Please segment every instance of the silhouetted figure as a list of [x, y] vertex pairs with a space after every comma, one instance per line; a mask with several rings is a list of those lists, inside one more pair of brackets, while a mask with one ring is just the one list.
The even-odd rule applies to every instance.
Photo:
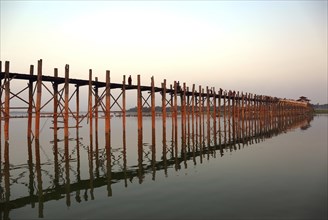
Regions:
[[178, 80], [177, 85], [177, 92], [180, 92], [181, 90], [180, 82]]
[[128, 78], [128, 85], [131, 86], [132, 85], [132, 81], [131, 74]]

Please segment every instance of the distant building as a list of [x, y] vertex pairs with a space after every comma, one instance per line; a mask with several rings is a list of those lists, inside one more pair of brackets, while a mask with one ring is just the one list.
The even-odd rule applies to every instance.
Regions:
[[309, 103], [310, 101], [307, 97], [303, 96], [302, 96], [296, 101], [299, 101]]

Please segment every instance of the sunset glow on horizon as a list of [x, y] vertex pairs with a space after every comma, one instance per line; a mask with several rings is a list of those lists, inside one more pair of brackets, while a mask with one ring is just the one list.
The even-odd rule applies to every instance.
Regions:
[[194, 84], [219, 88], [294, 99], [300, 96], [307, 96], [313, 104], [324, 104], [328, 102], [327, 73], [328, 48], [327, 37], [327, 1], [169, 1], [68, 1], [1, 1], [0, 52], [1, 61], [10, 61], [10, 72], [28, 73], [30, 64], [36, 65], [38, 58], [43, 60], [43, 75], [53, 75], [53, 68], [59, 68], [59, 75], [63, 77], [65, 64], [70, 64], [70, 74], [72, 78], [88, 79], [88, 72], [91, 68], [100, 81], [104, 81], [106, 69], [111, 71], [111, 81], [120, 83], [123, 75], [131, 75], [136, 79], [137, 73], [141, 75], [143, 84], [149, 84], [151, 76], [155, 76], [155, 84], [159, 87], [164, 78], [170, 85], [175, 80], [183, 82], [190, 86]]

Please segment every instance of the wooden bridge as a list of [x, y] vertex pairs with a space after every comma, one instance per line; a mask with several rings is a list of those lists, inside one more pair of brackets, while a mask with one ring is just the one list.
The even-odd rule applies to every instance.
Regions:
[[[154, 87], [154, 77], [151, 77], [151, 83], [148, 87], [141, 85], [140, 75], [137, 76], [137, 85], [126, 84], [126, 78], [124, 74], [122, 83], [111, 83], [110, 78], [110, 71], [106, 70], [106, 82], [100, 82], [97, 77], [93, 80], [91, 68], [89, 72], [89, 80], [69, 78], [69, 65], [65, 65], [65, 77], [58, 77], [58, 68], [55, 68], [53, 76], [44, 75], [42, 69], [42, 60], [38, 60], [36, 75], [34, 73], [34, 65], [30, 66], [29, 74], [10, 72], [10, 63], [6, 60], [3, 73], [2, 68], [2, 61], [0, 67], [0, 129], [2, 129], [2, 121], [4, 121], [4, 140], [9, 142], [9, 130], [11, 110], [26, 110], [28, 123], [27, 132], [27, 138], [40, 139], [40, 123], [41, 111], [48, 105], [53, 104], [52, 114], [54, 122], [54, 135], [56, 140], [58, 129], [64, 129], [64, 137], [68, 139], [69, 117], [74, 117], [76, 129], [84, 118], [88, 118], [91, 122], [95, 119], [95, 129], [98, 130], [99, 109], [105, 116], [105, 129], [106, 139], [109, 145], [111, 129], [110, 123], [112, 106], [117, 105], [122, 113], [123, 132], [125, 132], [126, 116], [126, 90], [136, 90], [137, 98], [138, 135], [142, 138], [143, 122], [143, 106], [151, 107], [152, 130], [155, 131], [155, 93], [160, 93], [162, 102], [162, 122], [163, 130], [166, 130], [167, 108], [169, 106], [174, 130], [177, 131], [177, 116], [181, 114], [181, 129], [183, 143], [186, 138], [186, 128], [190, 129], [190, 120], [192, 129], [197, 129], [198, 124], [201, 135], [201, 125], [205, 120], [204, 115], [208, 115], [206, 119], [208, 126], [212, 118], [215, 129], [220, 117], [245, 118], [283, 116], [311, 113], [312, 109], [308, 103], [293, 100], [267, 96], [219, 89], [199, 86], [197, 90], [194, 83], [190, 88], [185, 84], [175, 81], [167, 87], [166, 79], [161, 83], [161, 87]], [[88, 114], [80, 115], [80, 86], [88, 86]], [[11, 92], [10, 86], [17, 80], [24, 80], [28, 82], [28, 86], [15, 93]], [[44, 89], [51, 94], [51, 98], [43, 103], [41, 97]], [[10, 106], [10, 99], [20, 99], [24, 106]], [[69, 108], [69, 103], [75, 95], [76, 107], [75, 111]], [[120, 94], [116, 97], [110, 92], [114, 89], [120, 89]], [[75, 91], [69, 91], [69, 84], [75, 85]], [[58, 126], [60, 117], [64, 123], [63, 127]], [[93, 128], [93, 123], [89, 123], [91, 136]], [[33, 118], [35, 126], [32, 130], [32, 122]], [[181, 103], [178, 109], [178, 97]]]

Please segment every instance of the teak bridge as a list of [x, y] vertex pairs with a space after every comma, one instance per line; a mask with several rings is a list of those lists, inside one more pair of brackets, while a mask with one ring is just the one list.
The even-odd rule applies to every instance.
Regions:
[[[106, 70], [106, 82], [99, 82], [97, 76], [93, 81], [91, 68], [89, 72], [89, 80], [69, 78], [69, 65], [65, 65], [65, 77], [58, 77], [58, 68], [54, 68], [54, 76], [43, 75], [42, 66], [42, 60], [38, 60], [36, 75], [34, 73], [34, 66], [30, 65], [29, 74], [10, 72], [10, 63], [6, 60], [4, 73], [0, 62], [0, 136], [2, 132], [2, 121], [4, 121], [4, 141], [9, 142], [9, 123], [11, 116], [10, 112], [15, 109], [26, 110], [28, 122], [27, 137], [39, 140], [40, 134], [40, 122], [41, 112], [45, 106], [53, 103], [53, 113], [52, 111], [54, 136], [57, 140], [57, 129], [64, 129], [64, 136], [67, 140], [69, 133], [69, 117], [73, 117], [76, 122], [74, 127], [78, 128], [82, 120], [86, 118], [91, 121], [90, 125], [90, 135], [92, 135], [93, 125], [92, 121], [95, 120], [95, 129], [98, 129], [99, 108], [105, 117], [105, 124], [106, 146], [110, 146], [111, 122], [111, 109], [116, 104], [120, 109], [122, 114], [123, 132], [125, 132], [126, 124], [126, 90], [137, 90], [138, 141], [142, 141], [143, 121], [143, 107], [147, 106], [151, 108], [152, 126], [152, 131], [155, 132], [155, 93], [160, 93], [162, 102], [162, 122], [163, 130], [166, 130], [166, 122], [168, 114], [172, 119], [172, 129], [177, 139], [178, 115], [181, 115], [181, 130], [182, 144], [185, 144], [187, 128], [190, 131], [190, 120], [192, 132], [199, 127], [199, 133], [202, 137], [202, 124], [207, 122], [207, 127], [213, 120], [214, 136], [216, 132], [216, 124], [220, 122], [219, 117], [236, 119], [245, 118], [250, 119], [258, 117], [287, 116], [311, 113], [312, 107], [306, 102], [298, 101], [248, 93], [224, 90], [206, 87], [199, 86], [197, 91], [194, 83], [190, 89], [185, 83], [181, 84], [176, 81], [168, 87], [165, 79], [160, 87], [156, 87], [152, 76], [150, 86], [142, 86], [140, 76], [137, 75], [137, 85], [127, 84], [125, 74], [122, 83], [111, 83], [110, 78], [110, 71]], [[88, 113], [80, 116], [80, 86], [88, 86]], [[27, 86], [16, 93], [11, 92], [10, 86], [16, 80], [24, 80], [28, 82]], [[44, 89], [51, 94], [51, 98], [43, 103], [41, 97]], [[20, 99], [24, 106], [10, 106], [10, 99]], [[68, 104], [75, 95], [76, 107], [74, 113]], [[116, 97], [111, 93], [111, 89], [121, 89], [120, 94]], [[75, 85], [74, 92], [69, 91], [69, 84]], [[170, 111], [167, 115], [167, 107], [170, 107]], [[34, 122], [34, 132], [31, 126]], [[64, 126], [57, 126], [62, 122]], [[178, 107], [178, 97], [180, 102]], [[57, 120], [62, 117], [62, 121]]]

